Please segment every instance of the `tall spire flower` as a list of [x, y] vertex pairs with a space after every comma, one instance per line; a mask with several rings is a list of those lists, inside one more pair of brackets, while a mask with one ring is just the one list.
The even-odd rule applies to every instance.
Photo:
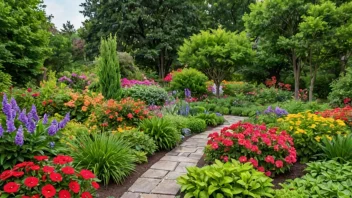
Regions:
[[6, 122], [7, 127], [7, 131], [10, 133], [15, 131], [16, 129], [14, 122], [15, 121], [11, 119], [7, 119]]
[[3, 135], [4, 130], [1, 125], [0, 123], [0, 138], [4, 136]]
[[58, 121], [57, 123], [56, 119], [54, 119], [51, 124], [49, 128], [48, 129], [48, 133], [50, 136], [54, 136], [58, 131], [59, 130], [58, 125]]
[[44, 114], [42, 122], [43, 124], [47, 124], [48, 122], [48, 115], [46, 114]]
[[19, 146], [23, 146], [24, 142], [24, 137], [22, 124], [18, 129], [18, 130], [15, 137], [15, 144]]

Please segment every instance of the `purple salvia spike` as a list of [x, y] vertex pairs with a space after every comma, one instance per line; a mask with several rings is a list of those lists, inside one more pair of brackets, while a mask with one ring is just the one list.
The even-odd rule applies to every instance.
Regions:
[[13, 109], [18, 113], [20, 113], [20, 109], [18, 105], [17, 104], [16, 100], [13, 98], [11, 98], [11, 101], [10, 101], [12, 109]]
[[48, 134], [51, 136], [53, 136], [57, 133], [58, 129], [58, 122], [54, 119], [51, 124], [49, 128], [48, 129]]
[[21, 113], [19, 115], [18, 120], [22, 122], [23, 124], [27, 126], [28, 122], [28, 119], [26, 115], [26, 111], [24, 108]]
[[29, 119], [27, 123], [26, 127], [29, 133], [32, 133], [30, 134], [34, 133], [35, 129], [36, 129], [36, 125], [34, 120], [30, 119]]
[[47, 124], [48, 122], [48, 115], [46, 114], [44, 114], [42, 122], [43, 124]]
[[15, 144], [19, 146], [23, 146], [24, 142], [23, 129], [22, 124], [18, 129], [18, 130], [15, 137]]
[[33, 103], [32, 108], [30, 112], [32, 118], [37, 122], [39, 119], [39, 117], [37, 113], [36, 107]]
[[1, 125], [0, 123], [0, 137], [3, 137], [4, 130]]
[[11, 119], [7, 119], [6, 122], [7, 127], [7, 131], [10, 133], [15, 131], [16, 129], [16, 128], [14, 124], [14, 120]]

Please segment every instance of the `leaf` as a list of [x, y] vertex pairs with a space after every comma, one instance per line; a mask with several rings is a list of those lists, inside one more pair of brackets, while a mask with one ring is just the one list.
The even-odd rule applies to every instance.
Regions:
[[213, 185], [210, 185], [208, 189], [208, 194], [210, 195], [215, 191], [219, 189], [220, 188]]
[[227, 196], [232, 197], [232, 193], [230, 189], [226, 188], [221, 188], [221, 192], [222, 190]]

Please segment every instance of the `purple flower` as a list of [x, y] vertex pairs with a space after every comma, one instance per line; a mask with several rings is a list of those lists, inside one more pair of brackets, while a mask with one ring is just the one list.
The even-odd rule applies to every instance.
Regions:
[[51, 124], [49, 128], [48, 129], [48, 133], [50, 136], [54, 136], [58, 131], [59, 130], [58, 125], [58, 121], [57, 123], [56, 119], [54, 119]]
[[33, 119], [29, 119], [27, 123], [26, 127], [29, 133], [32, 133], [30, 134], [34, 133], [35, 129], [36, 129], [36, 125]]
[[276, 107], [274, 112], [275, 112], [276, 115], [280, 117], [283, 116], [287, 115], [289, 113], [284, 109], [282, 109], [278, 107]]
[[47, 124], [48, 122], [48, 115], [46, 114], [45, 113], [42, 121], [43, 124]]
[[72, 80], [69, 78], [65, 76], [62, 77], [58, 79], [61, 83], [62, 82], [68, 81], [66, 82], [72, 83]]
[[11, 104], [12, 109], [19, 113], [21, 111], [18, 105], [17, 104], [16, 100], [13, 98], [12, 98], [10, 102]]
[[7, 131], [10, 133], [15, 131], [16, 129], [15, 125], [14, 124], [14, 120], [12, 119], [7, 119], [6, 122], [7, 127]]
[[0, 137], [3, 137], [4, 130], [1, 125], [0, 123]]
[[72, 73], [71, 75], [72, 77], [76, 77], [79, 76], [75, 73]]
[[18, 130], [15, 137], [15, 144], [19, 146], [22, 146], [24, 143], [23, 129], [22, 124], [18, 129]]
[[268, 106], [268, 108], [264, 111], [264, 115], [265, 114], [273, 113], [274, 111], [272, 108], [272, 106]]
[[13, 115], [12, 117], [12, 109], [10, 104], [6, 102], [4, 103], [3, 101], [3, 105], [2, 109], [4, 114], [6, 115], [7, 119], [12, 119]]
[[80, 75], [79, 78], [83, 80], [86, 80], [87, 77], [84, 75]]
[[25, 125], [29, 124], [28, 123], [28, 119], [26, 115], [26, 111], [24, 108], [21, 113], [19, 115], [18, 120], [20, 121]]
[[53, 148], [55, 146], [55, 142], [50, 142], [49, 145], [50, 148]]
[[191, 92], [187, 87], [185, 90], [185, 96], [186, 98], [190, 98], [191, 96]]
[[36, 107], [33, 103], [31, 111], [28, 113], [32, 116], [30, 116], [33, 120], [38, 121], [39, 119], [39, 117], [37, 113]]
[[67, 124], [70, 120], [70, 115], [68, 112], [62, 121], [60, 121], [60, 123], [58, 125], [58, 129], [63, 129]]

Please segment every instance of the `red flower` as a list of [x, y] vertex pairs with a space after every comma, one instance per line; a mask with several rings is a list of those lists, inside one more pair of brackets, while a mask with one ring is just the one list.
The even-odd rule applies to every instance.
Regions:
[[3, 189], [4, 189], [5, 192], [10, 194], [12, 193], [16, 193], [19, 189], [20, 185], [14, 182], [10, 182], [6, 184]]
[[261, 167], [258, 167], [258, 171], [263, 172], [265, 172], [265, 168], [263, 166], [259, 166]]
[[252, 158], [249, 159], [250, 164], [251, 162], [254, 167], [258, 167], [258, 161], [256, 159]]
[[36, 97], [40, 96], [40, 93], [38, 91], [37, 93], [33, 93], [32, 96], [32, 97]]
[[130, 113], [126, 116], [131, 119], [133, 118], [133, 115]]
[[228, 156], [224, 156], [223, 158], [224, 162], [228, 162]]
[[50, 174], [50, 173], [54, 172], [55, 168], [50, 166], [44, 166], [43, 168], [43, 172]]
[[48, 159], [48, 156], [34, 156], [34, 160], [35, 159], [39, 161], [43, 161]]
[[266, 156], [265, 160], [267, 163], [271, 163], [274, 164], [275, 162], [274, 157], [269, 155], [267, 156]]
[[59, 198], [70, 198], [71, 196], [69, 191], [67, 190], [60, 190], [59, 194], [58, 192]]
[[30, 169], [35, 171], [40, 169], [40, 166], [36, 165], [34, 165], [30, 167]]
[[47, 101], [43, 101], [42, 104], [44, 106], [46, 106], [47, 103], [45, 102]]
[[60, 170], [65, 174], [70, 175], [74, 174], [75, 170], [75, 169], [69, 166], [65, 166], [67, 167], [64, 167]]
[[91, 171], [83, 169], [83, 170], [80, 171], [81, 176], [86, 180], [95, 178], [95, 176]]
[[15, 171], [11, 174], [15, 177], [20, 177], [24, 175], [24, 171], [23, 173], [22, 171], [18, 172]]
[[32, 92], [32, 89], [30, 88], [28, 88], [27, 91], [27, 92], [31, 93], [29, 92]]
[[342, 101], [344, 101], [344, 104], [347, 104], [352, 101], [351, 100], [350, 98], [346, 98]]
[[94, 181], [91, 183], [93, 187], [94, 188], [97, 190], [100, 188], [100, 185], [96, 182]]
[[80, 187], [79, 183], [75, 181], [71, 181], [69, 184], [69, 186], [70, 190], [71, 190], [75, 193], [79, 193], [80, 189]]
[[211, 145], [214, 150], [218, 149], [218, 144], [216, 143], [212, 143], [212, 145]]
[[41, 191], [43, 196], [46, 198], [54, 197], [56, 193], [56, 190], [53, 185], [49, 184], [48, 184], [44, 186]]
[[61, 174], [53, 172], [53, 173], [50, 174], [50, 179], [54, 182], [58, 182], [62, 181], [63, 178], [62, 178]]
[[0, 179], [3, 181], [4, 181], [9, 178], [13, 176], [13, 174], [12, 170], [6, 170], [0, 175]]
[[242, 164], [243, 163], [247, 162], [247, 157], [245, 156], [241, 156], [240, 158], [239, 156], [239, 160]]
[[283, 161], [279, 160], [278, 159], [275, 163], [275, 166], [278, 168], [282, 168], [283, 166]]
[[88, 192], [83, 192], [81, 196], [81, 198], [92, 198], [92, 195]]
[[24, 195], [20, 198], [31, 198], [28, 196]]
[[34, 165], [34, 163], [32, 162], [23, 162], [21, 163], [20, 163], [14, 166], [14, 170], [16, 170], [20, 168]]
[[265, 174], [266, 176], [270, 177], [271, 175], [271, 171], [266, 171]]
[[24, 185], [30, 188], [32, 188], [38, 185], [39, 181], [39, 179], [35, 177], [29, 177], [24, 180]]
[[42, 175], [42, 181], [45, 182], [46, 180], [47, 175], [43, 174], [45, 175]]
[[38, 194], [34, 195], [30, 198], [40, 198], [40, 195]]
[[73, 161], [72, 157], [69, 156], [59, 155], [53, 159], [53, 163], [56, 164], [58, 164], [63, 165], [69, 163]]

